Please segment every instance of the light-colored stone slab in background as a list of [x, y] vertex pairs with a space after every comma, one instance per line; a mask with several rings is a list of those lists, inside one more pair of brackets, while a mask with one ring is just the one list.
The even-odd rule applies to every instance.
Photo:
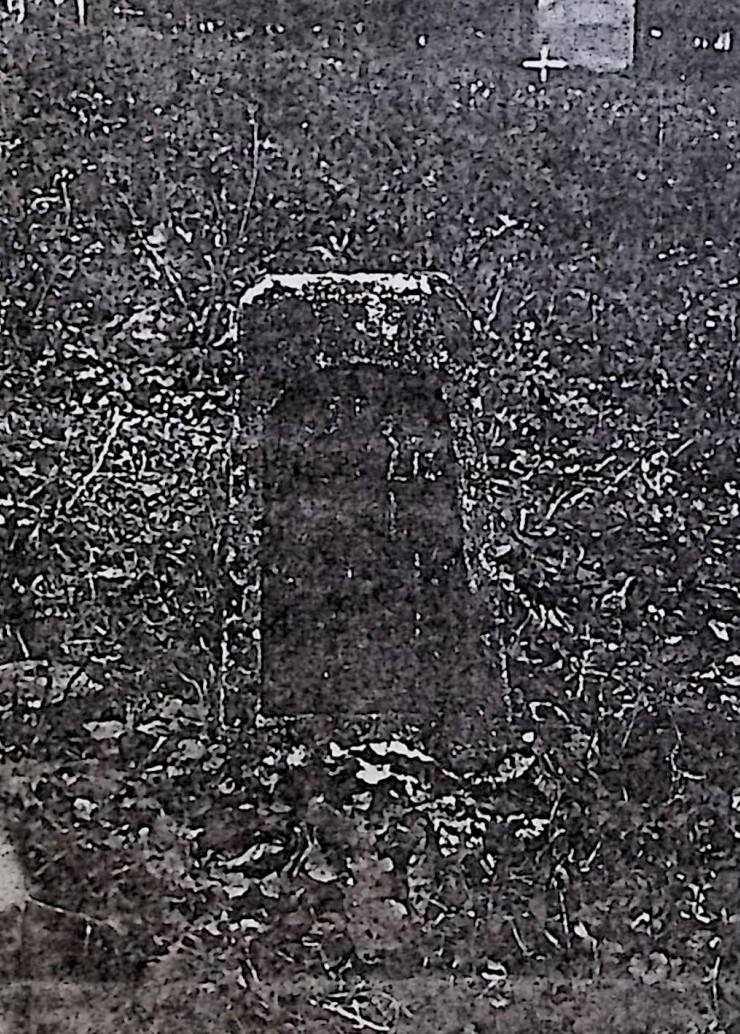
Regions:
[[539, 0], [535, 20], [535, 48], [546, 42], [552, 56], [566, 60], [570, 67], [586, 69], [597, 72], [611, 72], [624, 70], [631, 66], [634, 60], [635, 0]]

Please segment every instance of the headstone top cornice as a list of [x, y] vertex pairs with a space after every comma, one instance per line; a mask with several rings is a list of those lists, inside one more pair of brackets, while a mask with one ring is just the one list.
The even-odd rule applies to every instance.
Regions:
[[451, 277], [441, 272], [404, 273], [400, 272], [324, 272], [320, 273], [291, 273], [269, 274], [263, 277], [242, 295], [241, 306], [248, 306], [276, 295], [286, 295], [311, 302], [317, 300], [331, 300], [332, 296], [345, 297], [352, 295], [359, 300], [364, 296], [373, 298], [418, 300], [436, 293], [449, 293], [453, 288]]
[[388, 366], [454, 381], [470, 363], [472, 354], [471, 316], [449, 274], [434, 271], [326, 272], [287, 272], [266, 274], [242, 294], [240, 309], [243, 322], [244, 360], [248, 364], [253, 392], [273, 397], [276, 385], [303, 368], [364, 363]]

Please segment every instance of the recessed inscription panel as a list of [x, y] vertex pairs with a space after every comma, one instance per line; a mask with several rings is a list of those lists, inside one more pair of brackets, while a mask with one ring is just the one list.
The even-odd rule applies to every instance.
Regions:
[[262, 553], [263, 589], [263, 708], [273, 714], [307, 713], [350, 714], [380, 711], [433, 712], [443, 694], [453, 693], [467, 636], [466, 585], [457, 492], [457, 471], [445, 405], [438, 384], [424, 377], [372, 366], [360, 366], [317, 371], [290, 384], [269, 414], [265, 428], [265, 518]]

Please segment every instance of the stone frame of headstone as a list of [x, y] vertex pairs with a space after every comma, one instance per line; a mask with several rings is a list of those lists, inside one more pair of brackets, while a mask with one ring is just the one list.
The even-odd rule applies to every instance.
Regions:
[[[225, 715], [230, 726], [277, 724], [293, 721], [333, 719], [310, 711], [272, 715], [262, 695], [261, 543], [254, 541], [254, 496], [264, 483], [264, 431], [266, 415], [278, 401], [287, 383], [298, 380], [310, 370], [349, 368], [364, 364], [427, 377], [441, 386], [450, 410], [465, 406], [465, 375], [474, 363], [473, 320], [445, 274], [358, 273], [296, 274], [267, 275], [245, 293], [240, 302], [240, 346], [235, 353], [233, 375], [239, 379], [241, 398], [239, 427], [252, 459], [243, 463], [242, 476], [249, 467], [255, 475], [245, 479], [242, 500], [236, 499], [231, 517], [233, 549], [228, 573], [233, 601], [223, 652]], [[466, 605], [475, 652], [466, 684], [446, 703], [460, 714], [470, 712], [500, 714], [500, 701], [483, 656], [481, 641], [484, 623], [478, 599], [469, 591], [469, 573], [466, 569]], [[392, 716], [413, 721], [434, 716], [405, 711]], [[369, 723], [383, 715], [351, 715], [352, 722]], [[263, 512], [264, 500], [260, 494], [258, 508]], [[463, 510], [458, 501], [458, 511], [464, 524]]]

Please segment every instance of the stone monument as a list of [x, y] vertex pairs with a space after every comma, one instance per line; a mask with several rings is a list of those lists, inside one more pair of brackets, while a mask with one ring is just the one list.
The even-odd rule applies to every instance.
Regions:
[[471, 355], [469, 319], [445, 276], [438, 274], [297, 274], [266, 277], [243, 297], [245, 404], [259, 412], [263, 455], [263, 514], [260, 550], [261, 584], [261, 711], [265, 716], [399, 714], [429, 718], [448, 708], [474, 708], [490, 694], [480, 650], [481, 621], [468, 588], [459, 495], [459, 475], [448, 409]]

